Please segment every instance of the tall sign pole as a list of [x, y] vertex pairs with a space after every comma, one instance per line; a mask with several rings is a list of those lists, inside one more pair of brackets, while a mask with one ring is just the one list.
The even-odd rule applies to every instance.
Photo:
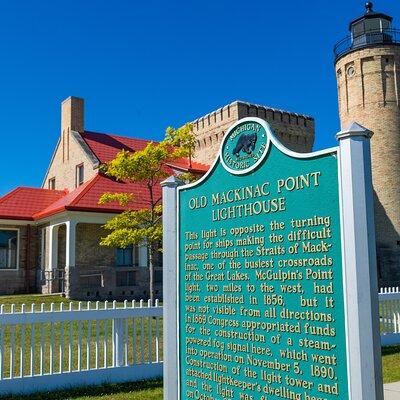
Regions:
[[299, 154], [286, 149], [275, 136], [266, 122], [257, 118], [245, 118], [233, 124], [224, 137], [218, 158], [205, 176], [193, 184], [182, 186], [180, 181], [172, 177], [163, 182], [164, 222], [164, 400], [237, 400], [383, 400], [381, 370], [372, 192], [369, 141], [372, 133], [356, 124], [337, 134], [338, 147], [308, 154]]
[[163, 322], [163, 331], [164, 361], [163, 368], [164, 390], [164, 399], [178, 399], [178, 372], [177, 325], [177, 240], [177, 188], [185, 183], [173, 176], [172, 176], [161, 183], [163, 199]]
[[371, 169], [370, 140], [372, 132], [357, 124], [353, 123], [346, 129], [335, 135], [339, 142], [341, 201], [343, 260], [345, 284], [345, 295], [347, 330], [348, 362], [350, 399], [379, 400], [383, 399], [383, 387], [381, 365], [377, 272], [376, 259], [372, 180]]

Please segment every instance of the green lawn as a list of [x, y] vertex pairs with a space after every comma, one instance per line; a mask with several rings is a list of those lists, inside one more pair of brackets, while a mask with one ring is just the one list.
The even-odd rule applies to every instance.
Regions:
[[51, 392], [47, 392], [26, 396], [7, 396], [7, 399], [20, 400], [43, 400], [47, 399], [58, 400], [162, 400], [162, 380], [153, 380], [151, 381], [126, 383], [120, 384], [115, 384], [99, 386], [94, 386], [85, 388]]
[[393, 346], [389, 347], [382, 348], [382, 366], [384, 382], [385, 383], [395, 382], [400, 381], [400, 346]]

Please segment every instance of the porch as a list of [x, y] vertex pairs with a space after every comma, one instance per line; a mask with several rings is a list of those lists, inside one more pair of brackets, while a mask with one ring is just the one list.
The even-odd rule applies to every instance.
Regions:
[[[85, 300], [112, 299], [136, 299], [149, 297], [149, 283], [148, 250], [146, 245], [136, 246], [125, 249], [117, 249], [100, 246], [100, 240], [107, 234], [102, 226], [110, 217], [103, 214], [93, 215], [89, 213], [68, 213], [67, 218], [49, 221], [46, 225], [40, 226], [40, 260], [39, 283], [40, 291], [45, 294], [62, 293], [69, 298]], [[156, 297], [162, 299], [162, 269], [161, 258], [155, 267], [154, 274]]]

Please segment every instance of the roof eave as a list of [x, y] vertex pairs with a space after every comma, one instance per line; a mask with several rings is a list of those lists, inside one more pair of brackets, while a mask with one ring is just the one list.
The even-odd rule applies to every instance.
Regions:
[[8, 220], [25, 221], [30, 222], [34, 221], [34, 218], [31, 216], [25, 216], [7, 215], [0, 215], [0, 220]]

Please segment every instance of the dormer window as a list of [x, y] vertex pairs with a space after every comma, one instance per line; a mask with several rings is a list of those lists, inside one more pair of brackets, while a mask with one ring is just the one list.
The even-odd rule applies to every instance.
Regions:
[[54, 176], [52, 179], [51, 177], [48, 181], [48, 188], [51, 190], [55, 190], [55, 188], [56, 180]]
[[78, 187], [84, 183], [84, 165], [83, 163], [76, 166], [76, 178], [75, 176], [76, 183], [76, 187]]

